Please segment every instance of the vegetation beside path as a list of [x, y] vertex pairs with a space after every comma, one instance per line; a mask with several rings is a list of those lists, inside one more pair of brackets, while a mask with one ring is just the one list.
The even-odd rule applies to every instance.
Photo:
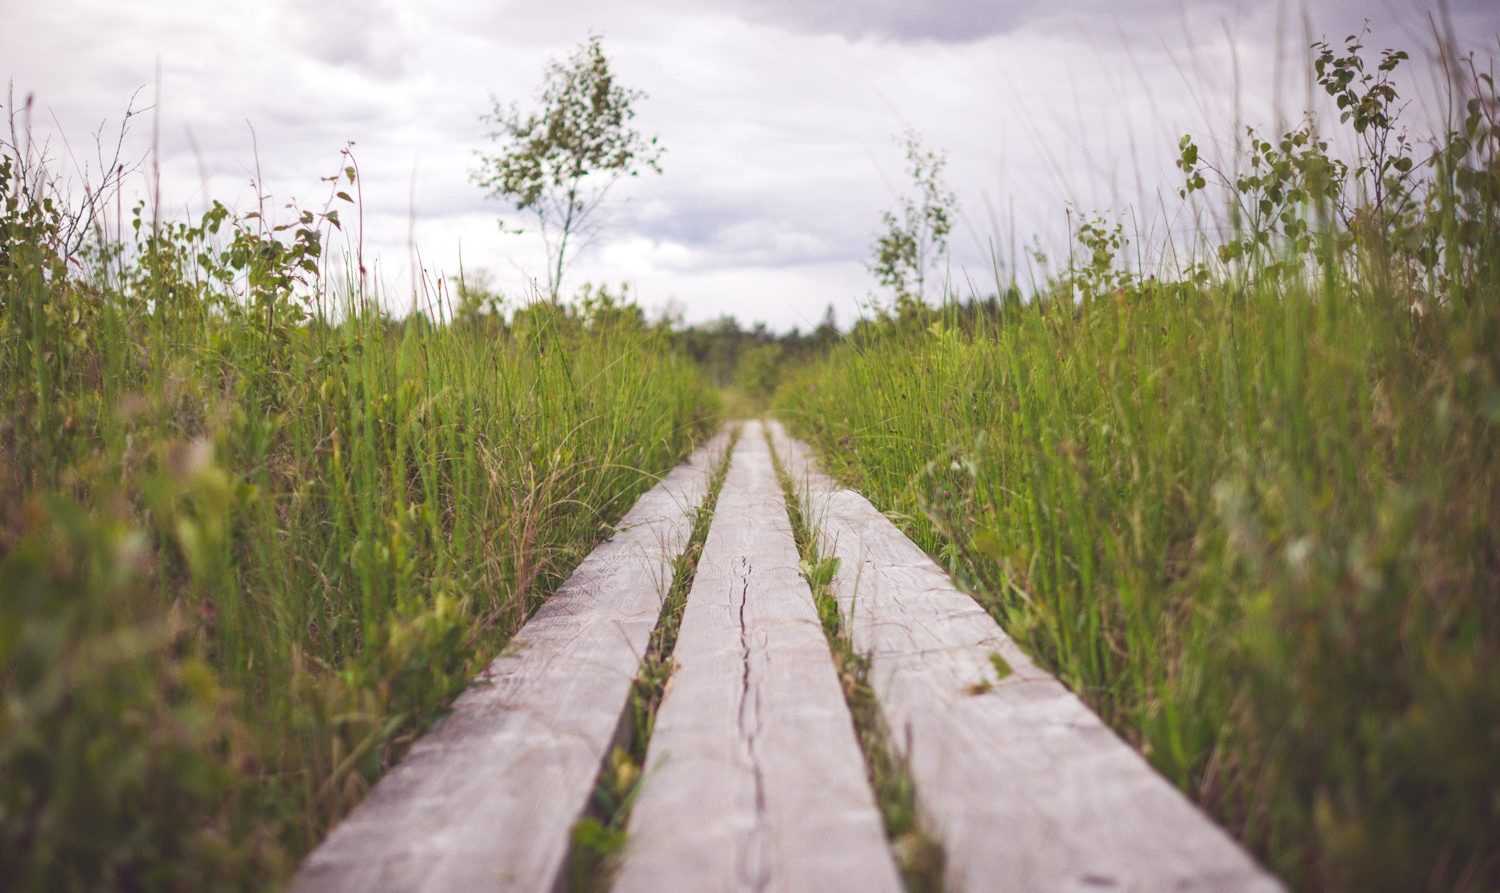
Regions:
[[1356, 158], [1334, 158], [1313, 124], [1250, 142], [1250, 154], [1221, 175], [1186, 137], [1180, 146], [1185, 195], [1210, 194], [1228, 204], [1229, 238], [1200, 232], [1196, 245], [1145, 246], [1184, 260], [1147, 272], [1127, 267], [1128, 234], [1104, 220], [1078, 227], [1077, 261], [1027, 299], [1001, 281], [1000, 297], [934, 311], [910, 300], [783, 384], [776, 407], [797, 434], [815, 443], [833, 471], [889, 513], [960, 578], [1016, 638], [1295, 887], [1313, 890], [1491, 890], [1500, 885], [1500, 762], [1494, 758], [1500, 718], [1500, 108], [1489, 76], [1455, 72], [1456, 115], [1450, 132], [1410, 142], [1396, 121], [1398, 53], [1360, 62], [1358, 49], [1315, 48], [1316, 71], [1345, 115]]
[[[437, 312], [393, 320], [378, 309], [362, 272], [328, 262], [324, 251], [354, 207], [340, 194], [321, 211], [285, 211], [284, 226], [214, 208], [193, 225], [156, 223], [140, 208], [123, 244], [75, 216], [22, 155], [0, 159], [0, 682], [0, 871], [10, 889], [259, 889], [288, 872], [644, 491], [712, 427], [717, 406], [694, 366], [640, 319], [606, 298], [568, 309], [540, 304], [508, 319], [460, 314], [453, 325], [433, 325]], [[359, 187], [352, 160], [331, 190], [346, 195]]]

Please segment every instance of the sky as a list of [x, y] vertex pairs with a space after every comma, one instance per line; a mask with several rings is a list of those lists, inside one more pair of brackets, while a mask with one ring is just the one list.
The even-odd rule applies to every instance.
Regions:
[[[212, 197], [244, 212], [256, 206], [256, 180], [280, 203], [320, 206], [349, 141], [362, 172], [364, 249], [396, 312], [407, 309], [414, 265], [430, 277], [483, 270], [515, 301], [546, 279], [541, 239], [501, 228], [532, 223], [470, 182], [477, 151], [487, 148], [481, 115], [493, 101], [534, 105], [546, 63], [598, 33], [623, 83], [645, 91], [636, 124], [664, 145], [663, 174], [630, 181], [611, 193], [597, 239], [569, 265], [564, 291], [586, 282], [629, 283], [647, 310], [701, 322], [727, 314], [782, 330], [816, 325], [830, 304], [845, 327], [880, 293], [867, 265], [882, 215], [907, 188], [897, 136], [910, 128], [945, 156], [960, 210], [948, 275], [960, 293], [992, 291], [996, 267], [1023, 280], [1042, 274], [1022, 245], [1055, 257], [1065, 250], [1070, 216], [1097, 213], [1126, 222], [1144, 246], [1194, 227], [1176, 200], [1175, 144], [1183, 132], [1196, 134], [1209, 156], [1231, 154], [1236, 120], [1270, 129], [1308, 106], [1306, 38], [1338, 39], [1371, 21], [1370, 47], [1399, 46], [1412, 51], [1411, 119], [1431, 119], [1441, 111], [1430, 69], [1429, 7], [1414, 0], [1329, 0], [1305, 6], [1285, 0], [971, 0], [830, 2], [803, 0], [554, 0], [550, 2], [279, 0], [205, 2], [106, 0], [0, 0], [0, 73], [12, 86], [7, 112], [33, 94], [32, 136], [77, 183], [93, 169], [95, 132], [112, 133], [132, 98], [151, 112], [132, 119], [126, 157], [143, 161], [156, 146], [164, 209], [196, 216]], [[1450, 0], [1445, 8], [1459, 42], [1488, 60], [1500, 45], [1500, 1]], [[149, 163], [127, 189], [147, 193]]]

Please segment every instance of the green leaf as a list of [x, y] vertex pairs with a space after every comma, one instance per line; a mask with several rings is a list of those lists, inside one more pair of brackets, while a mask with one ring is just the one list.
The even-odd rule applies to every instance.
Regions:
[[818, 560], [804, 559], [800, 564], [800, 570], [812, 589], [820, 589], [830, 585], [837, 573], [840, 562], [839, 558], [835, 556], [829, 556]]

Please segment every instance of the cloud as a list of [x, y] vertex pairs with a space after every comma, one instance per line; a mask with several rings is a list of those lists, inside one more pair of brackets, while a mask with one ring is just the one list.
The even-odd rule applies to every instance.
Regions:
[[[799, 0], [721, 0], [720, 6], [749, 21], [807, 33], [837, 35], [853, 40], [869, 39], [898, 42], [929, 42], [969, 44], [1029, 26], [1060, 23], [1071, 29], [1099, 29], [1113, 32], [1122, 26], [1135, 26], [1184, 13], [1188, 5], [1182, 0], [1139, 0], [1126, 4], [1105, 0], [1083, 0], [1062, 6], [1042, 0], [935, 0], [918, 4], [901, 0], [862, 0], [839, 3], [803, 2]], [[1231, 7], [1227, 0], [1197, 0], [1198, 11], [1219, 15]]]
[[902, 0], [869, 0], [847, 3], [811, 3], [794, 0], [766, 0], [759, 2], [730, 1], [722, 6], [750, 21], [815, 34], [834, 34], [853, 39], [869, 38], [908, 41], [972, 42], [1012, 29], [1032, 16], [1041, 4], [1023, 0], [1016, 2], [998, 3], [979, 0], [937, 0], [925, 3], [913, 3]]
[[[403, 299], [412, 232], [430, 270], [487, 267], [516, 295], [543, 269], [539, 241], [500, 234], [497, 216], [528, 224], [468, 182], [490, 96], [528, 104], [536, 93], [545, 61], [564, 55], [591, 31], [601, 33], [622, 80], [649, 92], [637, 122], [666, 145], [665, 175], [621, 184], [594, 249], [576, 259], [569, 282], [631, 279], [651, 306], [680, 298], [693, 320], [728, 312], [781, 327], [814, 324], [831, 301], [846, 322], [873, 284], [864, 265], [880, 216], [903, 189], [903, 163], [893, 136], [910, 126], [950, 157], [950, 179], [964, 206], [954, 242], [954, 278], [988, 281], [990, 240], [1024, 277], [1025, 256], [1010, 248], [1036, 235], [1054, 257], [1067, 247], [1066, 201], [1079, 213], [1134, 214], [1153, 244], [1177, 225], [1172, 151], [1180, 134], [1192, 131], [1209, 149], [1232, 151], [1234, 119], [1265, 126], [1304, 101], [1305, 35], [1293, 0], [1124, 0], [899, 3], [889, 0], [849, 4], [737, 0], [578, 0], [564, 4], [438, 0], [427, 4], [291, 0], [211, 6], [180, 0], [124, 5], [108, 0], [53, 0], [13, 5], [0, 36], [0, 74], [39, 94], [38, 135], [68, 136], [75, 149], [142, 84], [149, 104], [161, 62], [160, 152], [168, 206], [194, 208], [208, 195], [248, 210], [256, 168], [275, 197], [320, 204], [344, 143], [352, 139], [363, 175], [367, 254], [380, 257], [395, 301]], [[1417, 44], [1426, 20], [1403, 0], [1334, 0], [1311, 9], [1313, 31], [1339, 38], [1370, 15], [1378, 27], [1372, 46]], [[1456, 31], [1493, 49], [1500, 14], [1483, 0], [1451, 0]], [[137, 120], [131, 149], [139, 158], [152, 148], [151, 118]], [[1417, 77], [1411, 93], [1420, 112], [1436, 94]]]
[[362, 2], [355, 0], [294, 0], [289, 7], [289, 17], [297, 43], [309, 57], [329, 66], [350, 68], [374, 79], [387, 81], [407, 75], [413, 31], [420, 28], [419, 20], [385, 0]]

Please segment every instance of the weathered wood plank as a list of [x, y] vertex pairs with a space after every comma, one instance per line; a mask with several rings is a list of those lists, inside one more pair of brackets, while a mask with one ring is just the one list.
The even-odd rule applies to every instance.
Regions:
[[722, 432], [640, 498], [609, 539], [597, 547], [536, 613], [505, 650], [454, 703], [451, 713], [430, 730], [308, 858], [291, 886], [294, 891], [361, 891], [546, 890], [557, 882], [568, 850], [570, 829], [587, 804], [598, 769], [616, 735], [632, 683], [672, 577], [672, 564], [690, 539], [694, 514], [707, 493], [712, 472], [728, 444]]
[[[888, 725], [911, 745], [910, 764], [919, 802], [946, 848], [949, 889], [1012, 891], [1101, 890], [1160, 891], [1278, 891], [1281, 886], [1105, 725], [1062, 684], [1034, 664], [968, 595], [956, 589], [947, 575], [868, 501], [819, 473], [807, 448], [771, 423], [776, 452], [801, 492], [810, 523], [818, 529], [823, 551], [841, 559], [833, 585], [856, 650], [871, 656], [871, 681]], [[1014, 672], [1001, 680], [990, 658], [998, 653]]]
[[630, 818], [628, 844], [615, 891], [824, 890], [895, 891], [900, 886], [864, 771], [863, 762], [808, 587], [798, 572], [798, 555], [761, 425], [749, 422], [737, 444], [687, 602], [674, 655], [677, 663], [650, 740], [642, 787]]

